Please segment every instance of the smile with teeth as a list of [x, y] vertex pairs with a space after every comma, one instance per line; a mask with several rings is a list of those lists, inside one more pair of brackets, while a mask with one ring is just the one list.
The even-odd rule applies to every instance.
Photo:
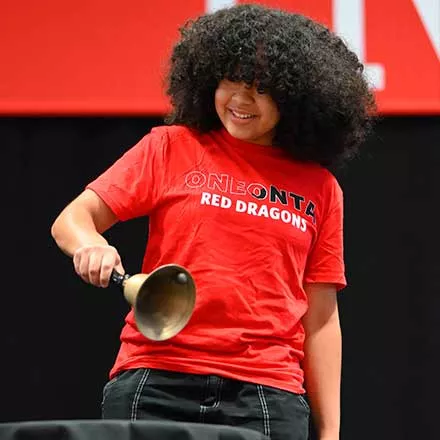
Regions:
[[250, 119], [255, 117], [256, 116], [251, 114], [238, 112], [236, 111], [231, 109], [230, 111], [234, 117], [241, 119]]

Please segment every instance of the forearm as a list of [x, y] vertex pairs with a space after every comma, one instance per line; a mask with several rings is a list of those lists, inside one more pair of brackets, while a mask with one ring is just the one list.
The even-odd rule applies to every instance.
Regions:
[[320, 440], [331, 439], [339, 439], [340, 421], [340, 399], [341, 365], [342, 348], [340, 324], [338, 316], [336, 312], [329, 320], [322, 325], [317, 325], [309, 330], [305, 343], [305, 355], [304, 364], [305, 380], [313, 417], [316, 425]]
[[107, 241], [101, 234], [117, 222], [117, 217], [97, 194], [90, 190], [86, 190], [73, 201], [64, 209], [55, 221], [51, 229], [52, 236], [61, 250], [69, 256], [73, 256], [78, 249], [85, 246], [104, 246], [108, 245]]
[[54, 223], [51, 230], [52, 236], [61, 250], [68, 256], [72, 256], [78, 248], [88, 245], [108, 245], [107, 240], [98, 232], [94, 222], [92, 216], [85, 211], [79, 210], [70, 210], [68, 206]]

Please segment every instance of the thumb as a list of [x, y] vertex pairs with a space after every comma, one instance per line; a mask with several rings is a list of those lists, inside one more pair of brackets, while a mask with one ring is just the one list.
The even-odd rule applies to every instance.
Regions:
[[125, 270], [123, 266], [121, 261], [118, 261], [120, 262], [116, 264], [114, 268], [114, 270], [115, 270], [122, 275], [126, 274], [125, 273]]

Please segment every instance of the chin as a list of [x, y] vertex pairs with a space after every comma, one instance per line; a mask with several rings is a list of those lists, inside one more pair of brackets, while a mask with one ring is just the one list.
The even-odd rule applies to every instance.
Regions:
[[225, 127], [229, 134], [237, 139], [244, 141], [252, 142], [252, 138], [254, 138], [250, 134], [245, 132], [244, 130], [235, 128], [236, 127], [225, 126], [227, 127]]

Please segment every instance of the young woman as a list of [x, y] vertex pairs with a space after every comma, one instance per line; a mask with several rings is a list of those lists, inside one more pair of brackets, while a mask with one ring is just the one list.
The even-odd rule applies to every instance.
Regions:
[[70, 203], [53, 223], [52, 234], [59, 247], [73, 258], [74, 269], [83, 280], [96, 286], [107, 287], [112, 269], [125, 273], [118, 251], [101, 235], [117, 222], [149, 215], [150, 229], [142, 270], [147, 273], [164, 264], [177, 263], [189, 269], [197, 285], [196, 307], [188, 324], [177, 336], [162, 342], [152, 342], [139, 334], [131, 311], [122, 330], [120, 350], [104, 390], [103, 418], [160, 419], [233, 425], [258, 430], [274, 440], [305, 440], [308, 436], [309, 402], [320, 440], [339, 439], [340, 408], [341, 339], [336, 292], [345, 286], [343, 251], [343, 198], [341, 188], [327, 167], [345, 161], [355, 153], [370, 128], [373, 100], [357, 57], [330, 30], [306, 17], [256, 5], [242, 5], [204, 15], [184, 26], [172, 53], [168, 91], [173, 107], [166, 124], [151, 131]]

